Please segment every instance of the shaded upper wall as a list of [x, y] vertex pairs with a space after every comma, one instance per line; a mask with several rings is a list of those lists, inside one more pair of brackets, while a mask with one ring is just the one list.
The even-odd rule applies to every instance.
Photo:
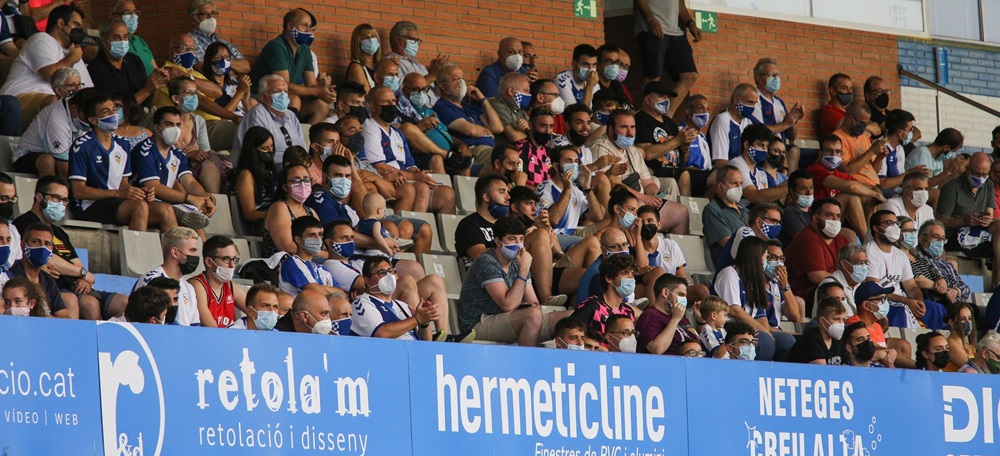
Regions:
[[[702, 42], [692, 43], [700, 76], [692, 92], [706, 95], [712, 104], [713, 113], [723, 110], [728, 103], [734, 87], [741, 82], [753, 83], [752, 68], [760, 57], [771, 57], [777, 60], [782, 74], [782, 86], [778, 94], [790, 106], [797, 102], [803, 105], [806, 116], [798, 125], [799, 139], [818, 139], [817, 112], [828, 100], [827, 83], [830, 76], [840, 71], [854, 78], [856, 97], [863, 97], [862, 88], [865, 79], [871, 75], [880, 75], [894, 88], [894, 94], [890, 107], [899, 108], [899, 79], [896, 69], [898, 57], [896, 36], [801, 23], [719, 13], [718, 18], [718, 34], [702, 33]], [[633, 17], [629, 15], [604, 19], [608, 42], [623, 43], [633, 61], [628, 83], [633, 94], [641, 94], [641, 62], [633, 35]]]
[[[468, 0], [402, 0], [352, 1], [338, 0], [301, 2], [250, 0], [216, 1], [216, 7], [221, 14], [218, 29], [221, 36], [234, 43], [245, 56], [256, 56], [264, 45], [280, 33], [282, 16], [290, 9], [300, 7], [310, 10], [317, 18], [319, 25], [313, 49], [318, 55], [321, 71], [331, 74], [336, 82], [343, 80], [347, 65], [351, 33], [356, 25], [367, 22], [375, 26], [381, 33], [383, 50], [389, 50], [388, 32], [397, 20], [411, 20], [419, 25], [422, 42], [418, 59], [427, 66], [438, 53], [451, 54], [453, 62], [462, 64], [467, 79], [474, 83], [479, 69], [495, 61], [498, 42], [506, 35], [533, 42], [540, 57], [538, 64], [542, 76], [553, 75], [569, 65], [573, 47], [580, 42], [597, 43], [603, 39], [603, 25], [600, 20], [578, 19], [574, 17], [571, 0], [529, 0], [521, 2], [499, 2]], [[159, 1], [135, 0], [142, 13], [137, 34], [147, 41], [160, 62], [168, 53], [167, 44], [171, 36], [193, 29], [187, 14], [190, 0]], [[113, 2], [109, 0], [91, 0], [91, 7], [97, 24], [108, 17]], [[603, 1], [598, 1], [599, 8], [603, 8]]]

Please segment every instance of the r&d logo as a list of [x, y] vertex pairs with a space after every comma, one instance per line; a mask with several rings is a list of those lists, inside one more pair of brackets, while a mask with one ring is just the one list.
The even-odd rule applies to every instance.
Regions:
[[942, 395], [944, 414], [944, 437], [946, 442], [959, 443], [973, 442], [991, 444], [995, 442], [1000, 422], [1000, 405], [994, 397], [992, 388], [983, 387], [980, 393], [962, 386], [944, 385], [942, 389]]
[[145, 339], [130, 323], [104, 323], [99, 325], [100, 349], [98, 353], [104, 447], [106, 456], [161, 456], [165, 423], [164, 395], [160, 375], [152, 353]]

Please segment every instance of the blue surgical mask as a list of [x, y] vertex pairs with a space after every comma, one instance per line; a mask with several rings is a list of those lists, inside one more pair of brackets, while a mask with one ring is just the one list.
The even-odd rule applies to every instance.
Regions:
[[797, 205], [801, 208], [809, 208], [813, 205], [814, 199], [814, 195], [798, 195], [797, 201]]
[[269, 331], [273, 329], [276, 324], [278, 317], [277, 312], [273, 311], [257, 311], [258, 316], [253, 320], [258, 330]]
[[606, 79], [611, 80], [616, 80], [621, 70], [619, 65], [615, 64], [611, 64], [604, 67], [603, 73]]
[[776, 93], [781, 87], [781, 78], [777, 76], [768, 76], [766, 80], [765, 88], [772, 93]]
[[751, 159], [754, 163], [759, 164], [766, 160], [768, 152], [766, 149], [759, 149], [752, 147], [748, 147], [748, 153]]
[[770, 224], [764, 223], [761, 227], [762, 233], [770, 239], [777, 239], [781, 231], [782, 227], [781, 223], [775, 224]]
[[352, 317], [348, 317], [343, 319], [337, 320], [332, 322], [332, 335], [347, 336], [351, 336]]
[[491, 200], [488, 206], [489, 213], [495, 218], [499, 219], [507, 215], [509, 211], [509, 206], [499, 204]]
[[970, 184], [972, 187], [977, 189], [981, 187], [986, 181], [987, 178], [969, 175], [968, 180]]
[[384, 85], [395, 93], [399, 89], [401, 81], [399, 76], [385, 76], [383, 80]]
[[109, 52], [111, 56], [115, 59], [121, 59], [128, 53], [129, 49], [129, 41], [111, 41], [109, 48]]
[[0, 248], [0, 265], [6, 264], [10, 256], [11, 250], [11, 245], [2, 245]]
[[636, 284], [636, 279], [629, 277], [621, 279], [620, 285], [615, 287], [617, 293], [624, 298], [629, 296], [633, 294], [635, 290]]
[[116, 115], [118, 115], [119, 120], [119, 124], [123, 122], [125, 118], [123, 108], [116, 108], [115, 111]]
[[569, 163], [561, 165], [564, 173], [568, 171], [572, 172], [571, 180], [574, 181], [579, 177], [579, 163]]
[[346, 177], [338, 177], [330, 179], [330, 192], [336, 199], [344, 199], [350, 194], [352, 183], [351, 179]]
[[619, 222], [622, 227], [627, 230], [631, 228], [637, 219], [637, 215], [633, 214], [629, 212], [625, 211], [623, 215], [619, 217]]
[[180, 107], [182, 111], [187, 113], [194, 112], [198, 107], [198, 96], [194, 94], [183, 96], [183, 98]]
[[24, 252], [24, 257], [28, 259], [29, 263], [36, 268], [40, 268], [46, 265], [49, 261], [52, 255], [52, 251], [48, 248], [44, 246], [39, 246], [35, 247], [25, 247]]
[[[61, 221], [65, 217], [66, 208], [63, 204], [56, 202], [48, 201], [44, 201], [42, 210], [45, 217], [49, 222], [54, 223]], [[4, 264], [4, 262], [0, 262], [0, 264]]]
[[695, 126], [700, 129], [707, 125], [710, 117], [710, 113], [698, 113], [692, 115], [692, 121]]
[[902, 234], [902, 245], [911, 249], [917, 247], [917, 241], [918, 235], [916, 231], [912, 232], [907, 232]]
[[888, 300], [884, 298], [879, 302], [878, 309], [874, 314], [875, 314], [877, 320], [883, 319], [887, 317], [890, 310], [890, 304]]
[[842, 157], [834, 156], [825, 156], [821, 158], [821, 164], [826, 168], [830, 170], [834, 170], [838, 168], [842, 161]]
[[739, 348], [740, 353], [739, 354], [739, 359], [744, 360], [751, 361], [755, 359], [756, 355], [756, 348], [753, 344], [748, 344]]
[[303, 32], [296, 29], [292, 29], [290, 34], [294, 42], [300, 45], [311, 45], [314, 40], [314, 35], [310, 32]]
[[429, 95], [425, 92], [414, 92], [408, 97], [412, 105], [417, 108], [424, 108], [428, 106], [429, 100]]
[[592, 69], [588, 68], [580, 67], [582, 68], [578, 68], [577, 73], [576, 75], [579, 80], [584, 81], [586, 80], [592, 70]]
[[776, 276], [776, 271], [777, 267], [782, 266], [784, 263], [777, 261], [767, 261], [764, 268], [766, 276], [770, 279], [774, 279]]
[[523, 247], [523, 244], [503, 244], [501, 251], [504, 257], [509, 261], [513, 261], [517, 256], [520, 251]]
[[867, 127], [865, 124], [857, 123], [850, 128], [850, 135], [854, 137], [858, 137], [862, 135], [866, 131]]
[[419, 42], [415, 40], [406, 40], [406, 43], [404, 47], [404, 53], [411, 58], [415, 58], [419, 50]]
[[125, 14], [127, 15], [122, 15], [121, 20], [125, 23], [128, 33], [132, 34], [136, 32], [139, 22], [139, 18], [137, 14]]
[[364, 54], [369, 55], [374, 55], [378, 50], [380, 46], [380, 43], [378, 39], [374, 37], [370, 37], [372, 38], [363, 39], [360, 44], [361, 50]]
[[861, 264], [859, 265], [852, 265], [852, 270], [850, 274], [850, 278], [855, 282], [860, 283], [864, 281], [868, 275], [868, 271], [867, 264]]
[[273, 94], [272, 95], [272, 101], [271, 106], [274, 110], [279, 111], [283, 111], [287, 110], [289, 103], [289, 98], [287, 92], [278, 92]]
[[631, 137], [619, 134], [616, 135], [615, 143], [619, 148], [626, 149], [633, 146], [635, 142], [635, 137]]
[[337, 242], [332, 243], [332, 248], [335, 253], [344, 258], [350, 258], [355, 252], [355, 241], [347, 241], [349, 242], [335, 243]]
[[513, 98], [514, 102], [518, 105], [521, 110], [526, 110], [530, 106], [532, 99], [530, 93], [515, 92]]
[[106, 132], [110, 133], [114, 131], [118, 128], [119, 122], [119, 118], [117, 114], [113, 114], [106, 117], [98, 119], [98, 128]]
[[187, 69], [192, 68], [196, 60], [196, 55], [192, 52], [186, 52], [179, 54], [174, 54], [173, 58], [173, 62]]
[[903, 145], [908, 145], [912, 142], [914, 135], [914, 130], [911, 129], [907, 136], [902, 142]]
[[933, 257], [940, 257], [944, 250], [945, 242], [943, 241], [931, 241], [929, 245], [926, 250], [929, 255]]

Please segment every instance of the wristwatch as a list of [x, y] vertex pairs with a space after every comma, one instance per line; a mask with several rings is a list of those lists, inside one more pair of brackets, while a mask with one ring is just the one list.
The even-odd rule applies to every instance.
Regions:
[[791, 288], [790, 284], [787, 284], [781, 289], [786, 292], [791, 290]]
[[81, 267], [80, 274], [79, 278], [84, 278], [88, 275], [89, 271], [85, 268]]

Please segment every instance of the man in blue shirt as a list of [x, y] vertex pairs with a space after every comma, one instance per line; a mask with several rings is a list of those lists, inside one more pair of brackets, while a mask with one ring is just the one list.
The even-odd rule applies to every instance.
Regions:
[[[462, 68], [454, 64], [447, 64], [439, 70], [436, 82], [440, 97], [433, 108], [441, 122], [447, 126], [453, 137], [457, 138], [469, 146], [475, 159], [475, 163], [482, 166], [489, 163], [492, 150], [495, 145], [495, 135], [503, 134], [503, 124], [491, 104], [485, 102], [487, 98], [477, 87], [467, 87]], [[463, 101], [468, 95], [468, 101]]]
[[164, 232], [178, 226], [172, 207], [165, 203], [155, 201], [155, 191], [133, 187], [127, 182], [132, 173], [126, 141], [112, 133], [118, 126], [119, 120], [110, 96], [95, 93], [84, 105], [84, 114], [92, 130], [76, 140], [70, 150], [69, 179], [72, 183], [73, 205], [77, 218], [108, 224], [127, 224], [131, 230], [146, 231], [150, 223]]
[[175, 146], [180, 135], [181, 121], [181, 112], [172, 105], [157, 109], [153, 116], [153, 136], [137, 144], [131, 153], [130, 159], [135, 168], [131, 183], [154, 193], [158, 201], [172, 204], [179, 224], [198, 230], [202, 229], [208, 225], [216, 207], [215, 199], [194, 177], [185, 154]]
[[797, 103], [789, 109], [783, 100], [775, 94], [781, 88], [781, 74], [776, 60], [766, 57], [759, 59], [753, 70], [753, 74], [759, 97], [756, 105], [752, 107], [749, 117], [753, 123], [762, 123], [766, 125], [788, 145], [785, 163], [789, 173], [793, 172], [798, 169], [799, 149], [792, 143], [796, 137], [795, 124], [805, 115], [802, 106]]
[[[488, 98], [496, 97], [499, 93], [499, 81], [502, 76], [513, 71], [516, 71], [522, 74], [528, 74], [527, 68], [523, 66], [524, 61], [523, 52], [523, 48], [520, 40], [513, 37], [506, 37], [500, 41], [497, 53], [498, 57], [497, 61], [487, 66], [481, 71], [476, 83], [476, 87]], [[531, 80], [537, 79], [537, 76]]]

